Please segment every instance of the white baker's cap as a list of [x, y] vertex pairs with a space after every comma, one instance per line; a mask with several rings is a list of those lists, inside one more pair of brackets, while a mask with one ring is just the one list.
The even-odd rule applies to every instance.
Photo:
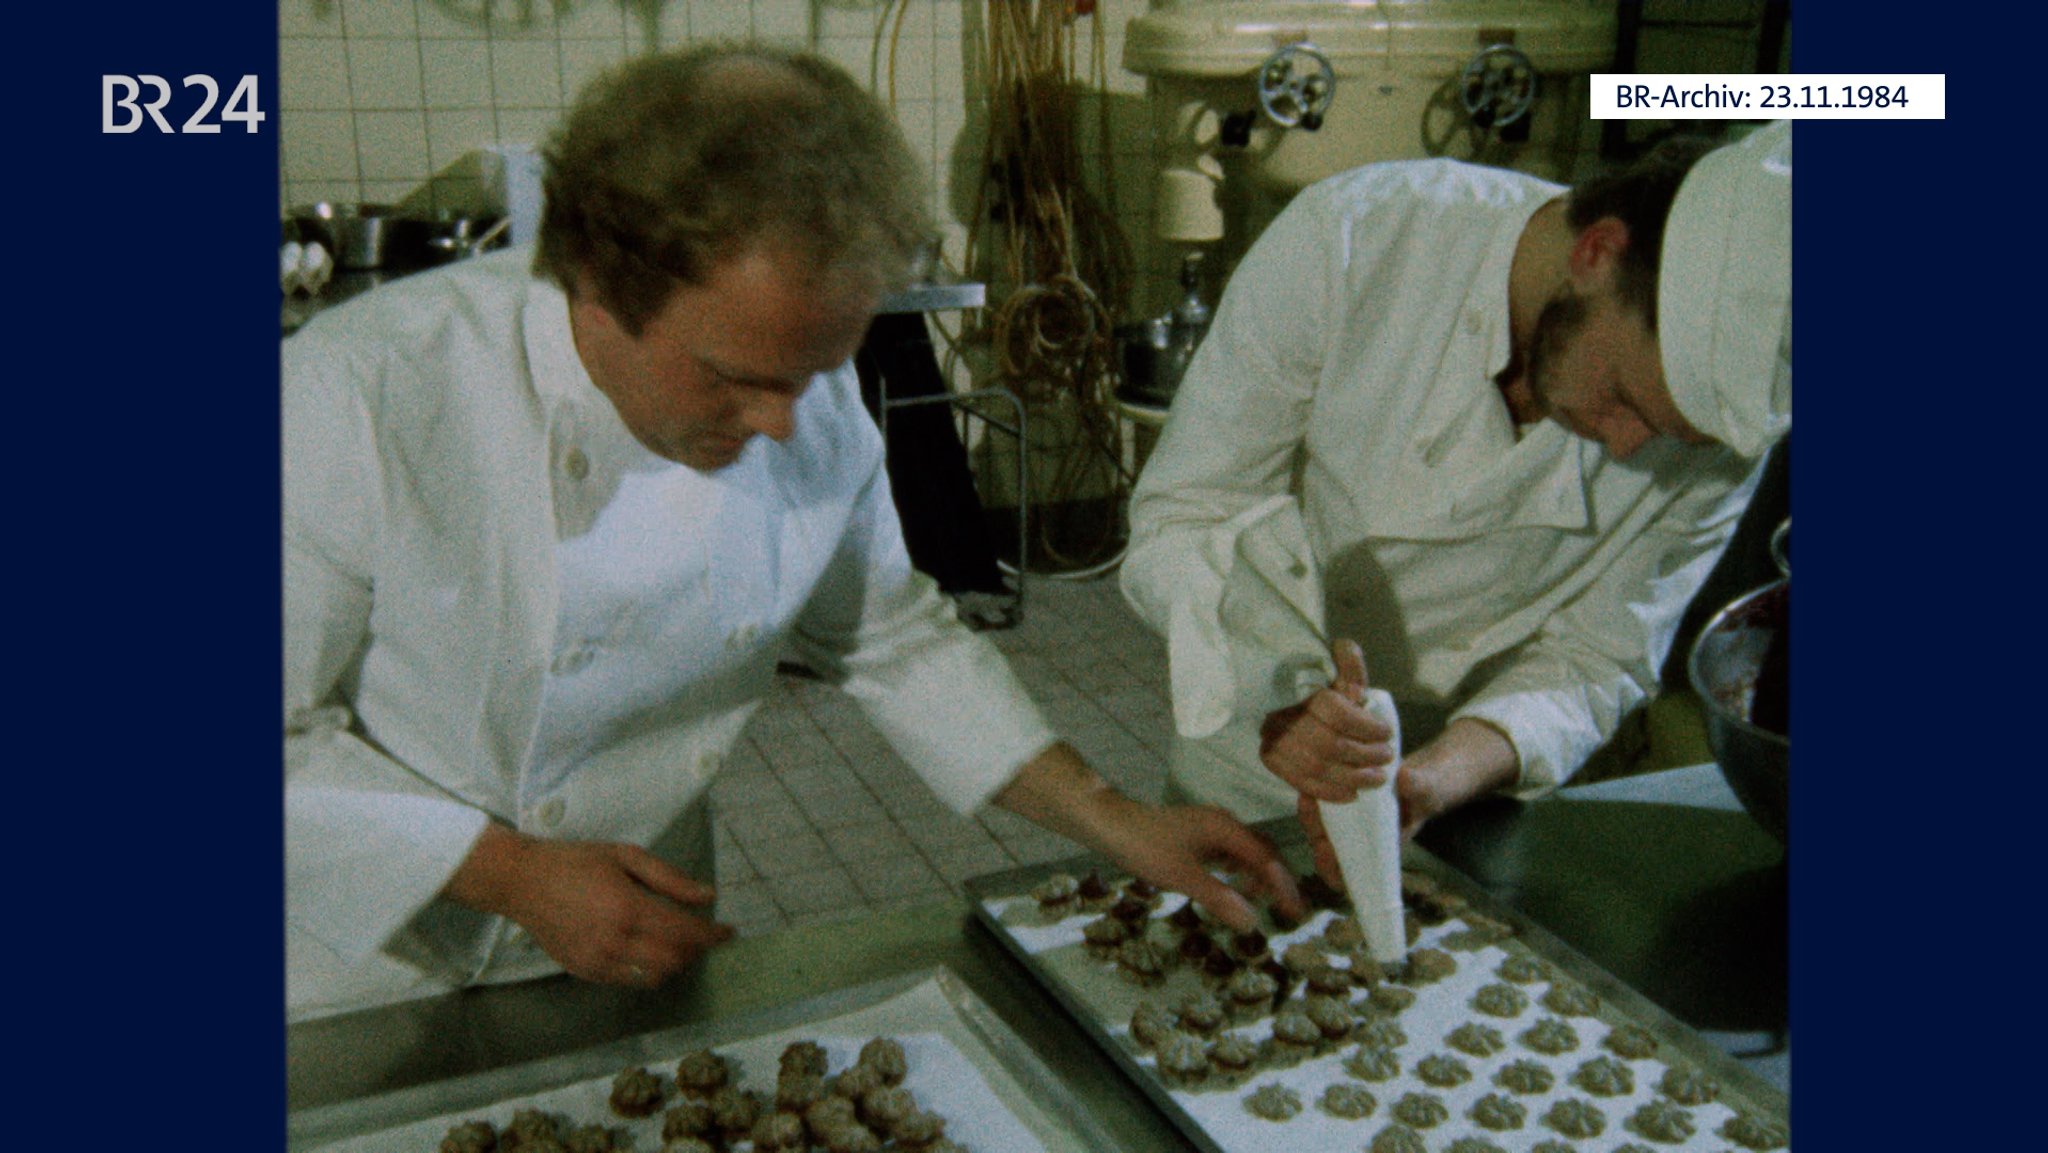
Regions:
[[1660, 272], [1658, 334], [1667, 381], [1678, 409], [1693, 426], [1747, 458], [1766, 451], [1791, 425], [1791, 122], [1778, 120], [1702, 157], [1685, 178], [1675, 198], [1665, 232]]

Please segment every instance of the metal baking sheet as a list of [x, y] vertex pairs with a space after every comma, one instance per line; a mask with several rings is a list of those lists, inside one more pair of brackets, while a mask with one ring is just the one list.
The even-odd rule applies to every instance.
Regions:
[[[1343, 1060], [1358, 1047], [1349, 1041], [1291, 1066], [1266, 1068], [1231, 1086], [1169, 1086], [1150, 1055], [1130, 1037], [1131, 1016], [1144, 1001], [1167, 1009], [1204, 984], [1185, 964], [1169, 970], [1165, 984], [1142, 988], [1082, 943], [1079, 929], [1096, 915], [1073, 915], [1054, 921], [1040, 912], [1031, 890], [1058, 873], [1081, 879], [1093, 871], [1117, 888], [1128, 875], [1099, 857], [1087, 856], [978, 877], [966, 884], [978, 921], [1004, 943], [1192, 1142], [1211, 1153], [1264, 1153], [1270, 1149], [1359, 1151], [1390, 1126], [1393, 1102], [1411, 1091], [1431, 1094], [1447, 1107], [1443, 1121], [1417, 1130], [1427, 1150], [1473, 1149], [1532, 1150], [1545, 1141], [1563, 1141], [1570, 1149], [1609, 1152], [1628, 1146], [1691, 1152], [1745, 1148], [1720, 1130], [1739, 1114], [1786, 1132], [1787, 1097], [1556, 937], [1500, 903], [1425, 851], [1411, 845], [1404, 851], [1403, 871], [1463, 900], [1462, 914], [1422, 930], [1414, 945], [1450, 953], [1459, 967], [1448, 979], [1416, 987], [1416, 1004], [1394, 1015], [1407, 1037], [1397, 1050], [1401, 1072], [1393, 1080], [1371, 1084], [1344, 1071]], [[1659, 1100], [1658, 1082], [1672, 1066], [1706, 1075], [1719, 1087], [1714, 1101], [1684, 1108], [1694, 1131], [1684, 1139], [1652, 1138], [1633, 1123], [1639, 1109]], [[1592, 1016], [1563, 1017], [1579, 1037], [1573, 1050], [1553, 1057], [1518, 1044], [1518, 1035], [1542, 1018], [1559, 1017], [1540, 1000], [1552, 985], [1589, 990], [1599, 1001]], [[1527, 1009], [1507, 1020], [1476, 1013], [1471, 1006], [1476, 987], [1501, 983], [1498, 966], [1510, 956], [1530, 957], [1549, 967], [1550, 978], [1520, 987], [1528, 996]], [[1598, 1056], [1626, 1064], [1634, 1083], [1628, 1092], [1600, 1096], [1571, 1081], [1579, 1065]], [[1544, 1121], [1548, 1109], [1568, 1097], [1593, 1104], [1604, 1120], [1597, 1136], [1569, 1137]], [[1338, 1119], [1317, 1107], [1322, 1090], [1338, 1082], [1365, 1086], [1377, 1106], [1362, 1120]], [[1268, 1082], [1284, 1085], [1300, 1099], [1300, 1113], [1278, 1123], [1254, 1117], [1243, 1107], [1246, 1096]], [[1553, 1070], [1554, 1084], [1542, 1094], [1510, 1094], [1492, 1080], [1512, 1060], [1535, 1060]], [[1477, 1058], [1444, 1043], [1452, 1024], [1474, 1021], [1497, 1029], [1506, 1044], [1500, 1052]], [[1506, 1130], [1482, 1127], [1469, 1111], [1486, 1094], [1503, 1095], [1525, 1107], [1524, 1123]], [[1418, 1061], [1438, 1053], [1454, 1057], [1471, 1071], [1469, 1080], [1451, 1087], [1426, 1086], [1415, 1073]], [[1323, 911], [1295, 929], [1263, 924], [1276, 958], [1287, 945], [1316, 939], [1342, 909]], [[1632, 1023], [1657, 1039], [1650, 1057], [1625, 1059], [1602, 1046], [1611, 1029]], [[1300, 875], [1310, 870], [1298, 824], [1281, 820], [1263, 828]], [[1165, 944], [1178, 938], [1164, 920], [1185, 899], [1168, 893], [1148, 924], [1153, 939]], [[1473, 934], [1453, 935], [1492, 921], [1513, 934], [1473, 947]], [[1230, 1028], [1249, 1037], [1270, 1038], [1269, 1019]]]
[[947, 1135], [975, 1151], [1109, 1149], [1114, 1144], [1038, 1057], [951, 969], [939, 968], [825, 994], [743, 1016], [647, 1034], [532, 1063], [295, 1113], [288, 1120], [288, 1149], [342, 1153], [410, 1153], [438, 1147], [451, 1125], [482, 1118], [502, 1127], [516, 1108], [539, 1107], [581, 1124], [601, 1123], [624, 1131], [633, 1150], [659, 1149], [662, 1114], [632, 1122], [612, 1114], [605, 1105], [613, 1077], [626, 1068], [671, 1069], [683, 1053], [710, 1048], [738, 1063], [740, 1084], [773, 1093], [778, 1054], [797, 1040], [819, 1040], [832, 1054], [835, 1073], [866, 1038], [885, 1035], [901, 1040], [911, 1055], [908, 1085], [922, 1104], [947, 1118]]

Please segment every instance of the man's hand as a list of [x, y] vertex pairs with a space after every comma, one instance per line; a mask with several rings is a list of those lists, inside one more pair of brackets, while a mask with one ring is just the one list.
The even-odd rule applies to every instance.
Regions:
[[1337, 669], [1337, 680], [1300, 704], [1270, 713], [1261, 727], [1261, 763], [1305, 797], [1342, 803], [1354, 800], [1359, 789], [1380, 786], [1386, 779], [1385, 767], [1395, 760], [1391, 729], [1369, 714], [1363, 704], [1367, 684], [1363, 652], [1355, 642], [1342, 639], [1332, 642], [1331, 653]]
[[[1090, 843], [1116, 860], [1121, 866], [1161, 887], [1184, 893], [1215, 917], [1239, 931], [1253, 929], [1258, 921], [1251, 899], [1269, 899], [1291, 920], [1309, 915], [1290, 872], [1269, 843], [1218, 806], [1150, 806], [1117, 794], [1099, 799], [1100, 832]], [[1208, 866], [1218, 863], [1236, 879], [1236, 888], [1217, 879]]]
[[[1135, 801], [1104, 782], [1071, 747], [1062, 743], [1053, 746], [1028, 763], [996, 797], [997, 804], [1046, 828], [1103, 852], [1124, 868], [1158, 886], [1183, 893], [1219, 920], [1241, 931], [1256, 927], [1254, 900], [1269, 899], [1289, 918], [1306, 918], [1308, 910], [1285, 863], [1267, 841], [1220, 808], [1212, 806], [1154, 806]], [[1233, 878], [1235, 888], [1210, 871], [1218, 864]]]
[[[1519, 759], [1509, 738], [1490, 725], [1467, 717], [1453, 721], [1438, 737], [1405, 758], [1396, 777], [1395, 788], [1400, 807], [1403, 840], [1412, 840], [1422, 826], [1429, 820], [1487, 794], [1513, 784], [1519, 772]], [[1307, 836], [1319, 876], [1334, 886], [1343, 887], [1337, 861], [1315, 799], [1305, 794], [1298, 800], [1298, 814]]]
[[1469, 802], [1514, 784], [1520, 773], [1519, 757], [1511, 740], [1491, 724], [1467, 717], [1454, 720], [1440, 735], [1404, 760], [1397, 778], [1404, 838], [1412, 839], [1424, 823]]
[[734, 929], [689, 911], [710, 906], [716, 896], [712, 887], [693, 879], [644, 849], [618, 843], [555, 841], [527, 837], [492, 822], [444, 889], [444, 896], [482, 911], [503, 915], [524, 927], [547, 954], [574, 976], [594, 982], [646, 987], [659, 985], [687, 968], [709, 949], [732, 938]]
[[[1491, 788], [1474, 786], [1460, 766], [1441, 761], [1416, 765], [1433, 746], [1427, 746], [1403, 763], [1395, 784], [1400, 807], [1402, 840], [1412, 840], [1427, 821], [1480, 796]], [[1306, 794], [1298, 797], [1298, 816], [1306, 834], [1317, 874], [1339, 892], [1346, 888], [1333, 844], [1321, 818], [1320, 803]]]
[[[1410, 769], [1405, 763], [1397, 778], [1396, 791], [1400, 806], [1402, 841], [1411, 841], [1426, 821], [1472, 798], [1448, 786], [1442, 777], [1425, 777], [1421, 787], [1410, 785]], [[1333, 843], [1321, 817], [1320, 802], [1305, 795], [1298, 798], [1297, 811], [1309, 845], [1316, 872], [1322, 880], [1340, 892], [1347, 889]]]

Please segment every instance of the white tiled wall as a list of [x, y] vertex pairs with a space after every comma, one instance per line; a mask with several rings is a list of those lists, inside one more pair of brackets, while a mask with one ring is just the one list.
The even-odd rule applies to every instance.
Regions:
[[[751, 38], [810, 48], [835, 60], [890, 101], [915, 150], [929, 161], [948, 259], [957, 263], [964, 250], [984, 145], [976, 115], [987, 103], [977, 80], [987, 5], [1011, 0], [279, 0], [281, 207], [324, 199], [474, 208], [484, 196], [476, 152], [493, 144], [540, 141], [589, 77], [628, 56], [706, 38]], [[1079, 106], [1081, 126], [1092, 140], [1100, 100], [1109, 101], [1116, 212], [1142, 278], [1128, 305], [1133, 316], [1160, 313], [1179, 295], [1172, 282], [1179, 251], [1150, 240], [1152, 126], [1144, 78], [1121, 68], [1124, 26], [1149, 8], [1146, 0], [1097, 0], [1096, 14], [1075, 23], [1074, 53], [1085, 67], [1100, 35], [1106, 77]], [[1646, 6], [1641, 65], [1649, 71], [1745, 70], [1752, 59], [1763, 0], [1690, 0]]]
[[[485, 197], [476, 153], [496, 143], [537, 142], [554, 126], [586, 80], [630, 55], [710, 38], [757, 39], [810, 48], [840, 63], [891, 104], [914, 149], [929, 162], [949, 260], [961, 257], [983, 144], [969, 113], [982, 99], [968, 89], [982, 37], [982, 0], [280, 0], [281, 208], [319, 200], [410, 203], [428, 207], [478, 208]], [[1101, 0], [1099, 14], [1076, 25], [1081, 60], [1088, 59], [1090, 36], [1102, 33], [1122, 170], [1144, 172], [1149, 145], [1143, 78], [1119, 68], [1123, 24], [1146, 8], [1142, 0]], [[1142, 242], [1149, 206], [1142, 179], [1119, 181], [1124, 228]]]

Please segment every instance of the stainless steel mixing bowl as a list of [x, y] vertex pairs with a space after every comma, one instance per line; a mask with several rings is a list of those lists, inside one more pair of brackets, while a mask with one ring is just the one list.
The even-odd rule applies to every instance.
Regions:
[[1789, 737], [1752, 722], [1751, 705], [1760, 670], [1775, 633], [1788, 625], [1790, 588], [1788, 576], [1737, 598], [1713, 617], [1698, 636], [1688, 659], [1688, 675], [1706, 710], [1709, 745], [1729, 785], [1758, 823], [1783, 843], [1788, 843]]

